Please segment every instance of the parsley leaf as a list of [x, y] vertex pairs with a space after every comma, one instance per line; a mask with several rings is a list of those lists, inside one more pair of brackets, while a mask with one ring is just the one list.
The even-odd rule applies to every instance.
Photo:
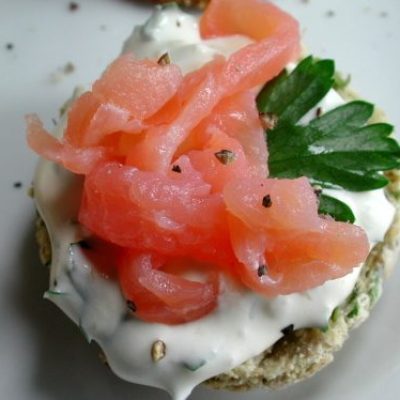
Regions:
[[289, 76], [285, 71], [272, 81], [265, 86], [258, 96], [257, 103], [259, 111], [265, 113], [271, 113], [279, 117], [280, 123], [295, 123], [311, 109], [322, 100], [334, 84], [334, 77], [335, 73], [334, 62], [330, 60], [322, 60], [315, 62], [311, 56], [303, 60]]
[[355, 217], [352, 211], [349, 206], [337, 199], [330, 196], [324, 195], [322, 194], [319, 199], [319, 213], [325, 215], [330, 215], [335, 217], [335, 220], [344, 222], [355, 223]]
[[[278, 124], [266, 134], [269, 152], [269, 168], [271, 177], [284, 178], [295, 178], [306, 175], [313, 184], [323, 187], [334, 187], [354, 191], [367, 191], [383, 187], [389, 183], [381, 172], [400, 167], [400, 148], [397, 142], [388, 136], [394, 131], [391, 125], [384, 123], [368, 124], [374, 110], [374, 106], [364, 101], [352, 101], [312, 120], [306, 125], [299, 123], [302, 117], [322, 100], [334, 84], [335, 70], [333, 60], [318, 60], [308, 57], [301, 62], [291, 74], [283, 73], [264, 87], [257, 99], [258, 108], [261, 113], [270, 113], [278, 118]], [[338, 200], [328, 196], [322, 196], [319, 212], [331, 215], [337, 220], [346, 221], [354, 221], [354, 216], [348, 206]]]
[[373, 107], [369, 103], [354, 101], [339, 107], [319, 118], [314, 119], [306, 126], [281, 123], [267, 134], [268, 147], [270, 152], [269, 165], [271, 175], [280, 178], [294, 178], [306, 175], [314, 183], [323, 186], [339, 187], [353, 191], [363, 191], [377, 189], [386, 185], [389, 181], [379, 172], [399, 167], [400, 163], [400, 148], [396, 141], [388, 136], [394, 130], [391, 125], [381, 123], [369, 125], [365, 125], [373, 112]]

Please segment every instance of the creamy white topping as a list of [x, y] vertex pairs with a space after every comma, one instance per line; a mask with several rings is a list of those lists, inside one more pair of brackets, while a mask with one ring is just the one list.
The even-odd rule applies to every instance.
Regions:
[[[117, 283], [100, 277], [75, 243], [83, 237], [82, 229], [76, 222], [82, 187], [82, 179], [47, 161], [40, 161], [34, 183], [37, 206], [48, 227], [52, 243], [51, 290], [44, 295], [61, 308], [75, 323], [79, 324], [89, 339], [95, 340], [102, 348], [111, 367], [118, 376], [129, 381], [164, 388], [177, 400], [183, 400], [189, 395], [194, 386], [208, 378], [230, 369], [265, 350], [282, 336], [281, 330], [292, 323], [296, 329], [311, 326], [325, 326], [334, 308], [346, 299], [353, 288], [359, 272], [358, 268], [346, 277], [332, 281], [312, 290], [268, 300], [246, 290], [233, 287], [227, 281], [219, 300], [218, 309], [200, 320], [177, 326], [144, 323], [128, 315], [126, 304]], [[249, 41], [238, 37], [202, 42], [198, 35], [196, 18], [169, 7], [165, 12], [158, 8], [152, 18], [142, 27], [137, 27], [125, 46], [125, 51], [133, 49], [138, 57], [158, 57], [168, 51], [173, 61], [187, 71], [199, 66], [219, 53], [227, 55]], [[382, 190], [369, 193], [335, 193], [336, 197], [343, 198], [355, 211], [358, 224], [364, 228], [373, 242], [381, 240], [393, 216], [393, 208], [386, 202]], [[166, 345], [166, 357], [157, 363], [152, 362], [151, 353], [152, 343], [161, 339]], [[335, 92], [331, 92], [321, 105], [326, 110], [344, 101]], [[62, 134], [65, 124], [65, 116], [58, 127], [58, 135]]]
[[234, 51], [252, 42], [249, 38], [239, 35], [235, 35], [222, 38], [217, 38], [204, 41], [200, 37], [197, 18], [193, 16], [183, 12], [173, 5], [166, 6], [168, 7], [157, 6], [152, 16], [144, 25], [135, 27], [132, 34], [124, 44], [123, 52], [133, 52], [138, 58], [148, 58], [157, 59], [164, 54], [168, 53], [172, 62], [179, 65], [183, 73], [189, 72], [210, 61], [217, 55], [230, 56]]

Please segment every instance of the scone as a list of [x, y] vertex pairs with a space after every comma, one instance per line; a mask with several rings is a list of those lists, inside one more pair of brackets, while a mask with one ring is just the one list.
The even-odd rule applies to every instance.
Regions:
[[[399, 145], [389, 136], [393, 129], [370, 104], [356, 99], [335, 74], [333, 61], [301, 56], [298, 22], [274, 5], [257, 0], [213, 0], [200, 21], [200, 34], [197, 19], [172, 6], [157, 8], [148, 22], [136, 28], [124, 47], [123, 53], [87, 91], [78, 91], [65, 107], [55, 137], [46, 132], [37, 116], [28, 116], [28, 141], [31, 147], [49, 161], [41, 160], [34, 182], [35, 200], [40, 215], [37, 232], [43, 262], [50, 265], [50, 287], [46, 295], [80, 327], [88, 339], [99, 343], [112, 370], [123, 379], [166, 389], [176, 399], [185, 399], [196, 384], [204, 382], [212, 387], [239, 390], [261, 386], [278, 387], [307, 378], [330, 362], [353, 328], [362, 323], [381, 294], [384, 271], [389, 270], [397, 258]], [[374, 206], [375, 214], [365, 211]]]

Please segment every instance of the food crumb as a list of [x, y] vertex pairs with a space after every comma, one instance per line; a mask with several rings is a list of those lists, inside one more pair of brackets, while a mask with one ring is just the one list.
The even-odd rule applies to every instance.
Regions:
[[136, 304], [131, 300], [129, 300], [125, 303], [127, 303], [127, 306], [130, 311], [135, 313], [137, 310]]
[[30, 186], [27, 192], [27, 194], [30, 198], [34, 198], [34, 187], [32, 186]]
[[173, 165], [172, 170], [173, 172], [180, 173], [182, 172], [181, 167], [178, 165]]
[[226, 149], [222, 149], [221, 151], [214, 153], [215, 157], [224, 165], [226, 165], [232, 163], [234, 160], [235, 162], [236, 157], [235, 153], [231, 151]]
[[69, 10], [73, 12], [79, 9], [79, 4], [75, 2], [70, 2], [69, 5]]
[[264, 130], [271, 130], [275, 128], [278, 122], [278, 117], [271, 113], [268, 112], [264, 113], [260, 113], [260, 118], [262, 126]]
[[294, 324], [291, 324], [281, 330], [281, 333], [286, 336], [287, 335], [291, 334], [294, 330]]
[[268, 194], [264, 196], [262, 200], [262, 206], [265, 208], [270, 208], [272, 205], [272, 200], [270, 195]]
[[11, 51], [12, 50], [14, 49], [14, 44], [10, 42], [6, 44], [6, 49]]
[[257, 272], [259, 278], [260, 276], [260, 278], [266, 275], [267, 271], [266, 265], [263, 264], [259, 266]]
[[76, 69], [75, 65], [71, 62], [67, 62], [64, 66], [60, 67], [58, 67], [56, 71], [52, 73], [50, 77], [50, 81], [53, 83], [58, 83], [62, 81], [65, 76], [72, 74], [75, 70]]
[[76, 244], [80, 246], [80, 248], [84, 249], [89, 250], [92, 248], [90, 244], [91, 243], [87, 243], [89, 242], [85, 240], [80, 240], [80, 241], [76, 243]]
[[67, 74], [73, 73], [75, 71], [75, 67], [73, 63], [69, 62], [64, 66], [63, 71], [66, 75]]
[[170, 56], [169, 56], [168, 52], [167, 52], [160, 56], [160, 57], [157, 62], [158, 64], [162, 66], [171, 64]]
[[22, 186], [22, 182], [18, 181], [17, 181], [13, 183], [13, 187], [16, 188], [21, 188]]
[[100, 360], [102, 364], [109, 368], [110, 368], [110, 367], [105, 354], [102, 352], [100, 352], [99, 355], [98, 354]]
[[155, 362], [161, 361], [166, 355], [166, 346], [164, 342], [160, 340], [158, 340], [154, 342], [152, 346], [151, 351], [152, 360]]
[[314, 190], [314, 192], [317, 198], [319, 199], [321, 197], [322, 193], [322, 188], [318, 187], [315, 187]]

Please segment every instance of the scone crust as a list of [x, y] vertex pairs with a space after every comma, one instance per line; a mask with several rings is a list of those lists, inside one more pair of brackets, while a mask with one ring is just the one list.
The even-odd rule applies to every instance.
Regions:
[[[284, 337], [261, 354], [248, 360], [236, 368], [207, 380], [205, 384], [213, 388], [238, 391], [262, 387], [266, 387], [275, 389], [292, 384], [312, 376], [328, 364], [333, 361], [335, 352], [341, 349], [351, 330], [357, 327], [368, 318], [370, 311], [378, 300], [382, 291], [383, 282], [393, 269], [398, 258], [400, 247], [400, 171], [395, 170], [387, 173], [390, 183], [386, 189], [387, 195], [396, 208], [395, 217], [383, 241], [375, 245], [362, 269], [360, 276], [352, 293], [343, 304], [336, 308], [326, 328], [322, 329], [313, 328], [296, 330], [292, 333]], [[36, 239], [38, 243], [41, 262], [47, 266], [51, 263], [51, 246], [49, 236], [43, 220], [38, 216], [36, 224]], [[340, 93], [345, 98], [349, 100], [360, 98], [350, 89], [343, 89]], [[385, 121], [384, 113], [378, 110], [373, 117], [371, 122], [380, 122]]]

